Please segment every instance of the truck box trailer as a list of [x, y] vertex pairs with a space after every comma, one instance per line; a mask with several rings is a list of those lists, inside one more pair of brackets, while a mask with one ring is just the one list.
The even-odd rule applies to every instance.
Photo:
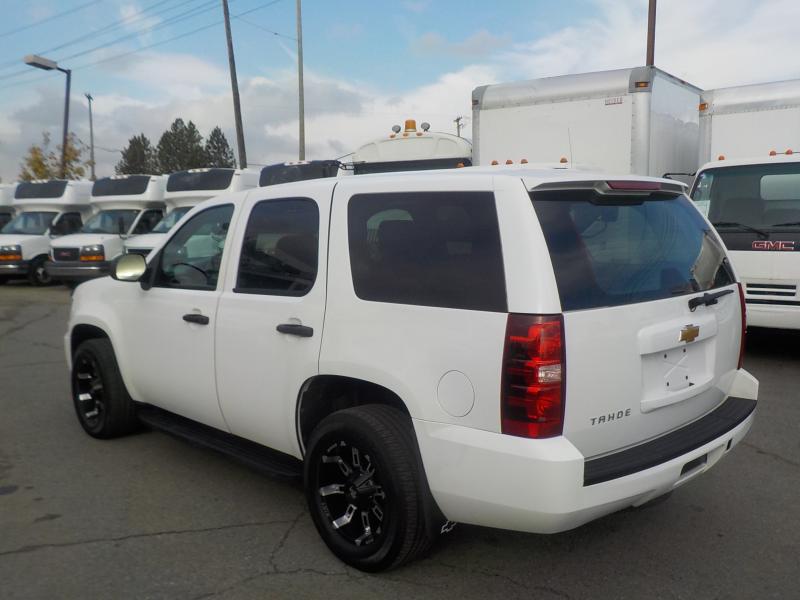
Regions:
[[727, 159], [766, 157], [772, 151], [783, 154], [788, 150], [796, 151], [800, 149], [800, 79], [709, 90], [702, 92], [700, 100], [700, 140], [698, 165], [716, 160], [721, 156]]
[[523, 159], [531, 163], [552, 163], [565, 159], [574, 165], [609, 172], [657, 176], [672, 172], [692, 173], [697, 167], [700, 89], [655, 67], [638, 67], [625, 69], [562, 76], [482, 86], [472, 91], [474, 164], [483, 165], [510, 160], [516, 163]]

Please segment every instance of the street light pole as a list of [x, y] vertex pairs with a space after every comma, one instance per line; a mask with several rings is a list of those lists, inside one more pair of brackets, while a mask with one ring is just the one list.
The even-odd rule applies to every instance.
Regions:
[[61, 160], [61, 178], [66, 178], [66, 157], [68, 137], [69, 115], [70, 90], [71, 86], [71, 70], [60, 67], [56, 62], [37, 55], [28, 55], [23, 58], [25, 63], [31, 66], [45, 70], [58, 70], [66, 75], [66, 86], [63, 125]]
[[302, 18], [301, 0], [296, 0], [296, 15], [298, 59], [298, 75], [299, 129], [299, 160], [305, 160], [305, 135], [304, 112], [304, 89], [303, 66]]
[[90, 158], [91, 178], [92, 182], [96, 180], [95, 169], [95, 161], [94, 146], [93, 129], [92, 106], [93, 98], [90, 93], [85, 93], [85, 97], [87, 98], [88, 102], [89, 115], [90, 135]]
[[232, 40], [229, 11], [227, 0], [222, 0], [224, 18], [226, 34], [232, 92], [234, 107], [234, 112], [239, 158], [239, 168], [243, 169], [247, 167], [247, 162], [241, 115], [240, 101]]
[[654, 56], [656, 17], [656, 8], [657, 0], [649, 0], [648, 21], [647, 43], [646, 66], [654, 66]]

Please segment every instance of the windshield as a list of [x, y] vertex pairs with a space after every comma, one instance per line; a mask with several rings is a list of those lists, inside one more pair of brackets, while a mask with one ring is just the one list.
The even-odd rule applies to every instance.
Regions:
[[3, 227], [0, 233], [7, 234], [42, 235], [46, 232], [53, 220], [57, 214], [56, 212], [49, 212], [38, 211], [34, 212], [24, 212], [18, 215]]
[[159, 221], [151, 231], [151, 233], [167, 233], [192, 207], [181, 207], [175, 209]]
[[741, 230], [763, 235], [772, 230], [791, 231], [800, 231], [800, 162], [734, 166], [709, 169], [699, 174], [692, 195], [694, 201], [716, 227], [722, 231]]
[[136, 217], [140, 211], [133, 209], [114, 209], [100, 211], [91, 217], [84, 225], [81, 230], [84, 233], [97, 233], [114, 234], [119, 233], [119, 220], [122, 219], [123, 224], [122, 231], [127, 232], [131, 227]]
[[10, 213], [0, 212], [0, 229], [4, 226], [9, 222], [10, 222], [13, 217], [14, 216]]

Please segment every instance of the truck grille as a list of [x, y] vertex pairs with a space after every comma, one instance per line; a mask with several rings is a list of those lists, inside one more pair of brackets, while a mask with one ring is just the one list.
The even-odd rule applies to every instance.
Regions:
[[53, 261], [78, 261], [80, 256], [80, 248], [53, 248]]
[[794, 306], [800, 306], [800, 300], [797, 296], [797, 284], [772, 284], [746, 283], [746, 304]]

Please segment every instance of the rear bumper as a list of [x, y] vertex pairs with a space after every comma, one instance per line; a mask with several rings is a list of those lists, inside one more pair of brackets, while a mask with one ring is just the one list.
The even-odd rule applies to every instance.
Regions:
[[747, 314], [747, 326], [786, 329], [800, 329], [800, 306], [786, 305], [760, 304], [754, 304], [750, 302], [746, 302]]
[[[414, 423], [430, 488], [439, 506], [449, 520], [465, 523], [539, 533], [553, 533], [571, 529], [597, 518], [630, 506], [639, 505], [668, 492], [710, 468], [746, 435], [754, 418], [756, 401], [730, 397], [726, 402], [701, 420], [711, 417], [718, 425], [733, 408], [738, 408], [737, 417], [716, 428], [707, 429], [704, 435], [687, 436], [686, 450], [677, 445], [668, 458], [614, 478], [590, 484], [585, 479], [592, 469], [591, 463], [564, 437], [541, 440], [530, 440], [452, 425], [415, 420]], [[616, 454], [633, 456], [636, 450], [647, 453], [652, 442]], [[690, 425], [662, 437], [674, 436], [694, 425]]]
[[9, 276], [9, 277], [24, 276], [28, 274], [30, 262], [28, 261], [18, 261], [14, 262], [4, 262], [0, 263], [0, 277]]
[[49, 261], [45, 267], [47, 273], [53, 278], [58, 280], [67, 281], [85, 280], [103, 276], [109, 274], [111, 263], [107, 261], [93, 262], [65, 261]]

